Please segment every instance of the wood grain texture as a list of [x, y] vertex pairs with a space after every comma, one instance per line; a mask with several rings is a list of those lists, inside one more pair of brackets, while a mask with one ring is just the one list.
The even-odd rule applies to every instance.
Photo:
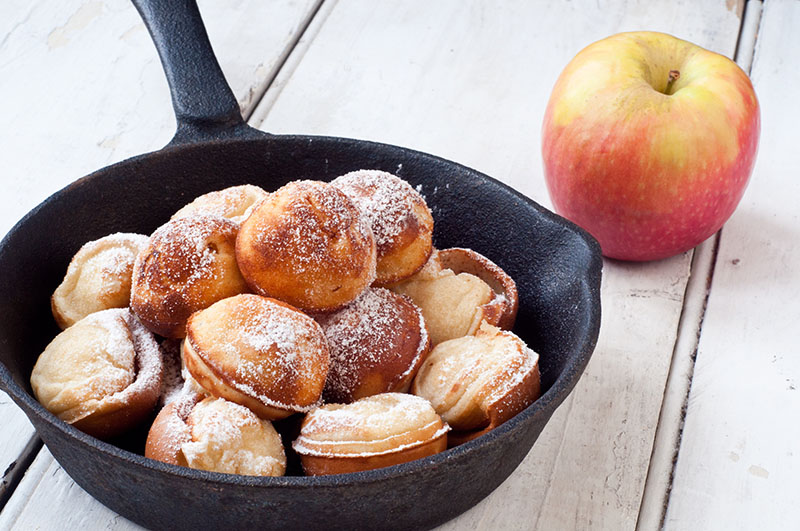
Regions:
[[26, 476], [7, 505], [0, 513], [0, 529], [5, 530], [17, 529], [22, 530], [32, 529], [99, 530], [128, 531], [145, 529], [114, 513], [92, 498], [72, 480], [54, 459], [45, 447], [40, 452], [30, 467]]
[[[133, 155], [158, 148], [169, 140], [175, 128], [167, 86], [154, 48], [141, 21], [129, 0], [72, 0], [59, 2], [14, 0], [0, 4], [0, 92], [3, 126], [0, 130], [0, 159], [3, 165], [0, 200], [0, 234], [4, 234], [20, 218], [44, 198], [84, 174]], [[201, 0], [199, 4], [223, 69], [244, 111], [250, 112], [317, 5], [318, 0], [280, 0], [267, 3], [256, 0]], [[33, 427], [5, 394], [0, 392], [0, 474], [16, 462], [33, 435]]]
[[[541, 172], [540, 125], [551, 87], [563, 67], [584, 45], [618, 31], [646, 28], [669, 32], [730, 56], [734, 53], [742, 5], [707, 2], [677, 4], [670, 2], [501, 2], [426, 2], [382, 3], [367, 11], [360, 2], [342, 0], [328, 7], [325, 24], [317, 30], [315, 39], [301, 49], [302, 57], [280, 75], [253, 117], [263, 118], [262, 129], [272, 132], [324, 134], [355, 137], [398, 144], [440, 155], [480, 170], [507, 183], [545, 205], [549, 204]], [[603, 324], [596, 354], [572, 396], [562, 405], [523, 464], [493, 495], [443, 529], [630, 529], [635, 526], [688, 277], [691, 254], [660, 262], [638, 265], [606, 261], [603, 288]]]
[[[351, 136], [405, 145], [464, 163], [506, 182], [543, 204], [549, 205], [541, 173], [539, 129], [550, 89], [563, 66], [583, 46], [617, 31], [643, 29], [667, 31], [730, 56], [735, 48], [742, 2], [605, 1], [539, 2], [424, 1], [375, 3], [353, 0], [327, 0], [252, 117], [267, 131]], [[690, 253], [659, 262], [639, 265], [607, 261], [602, 290], [604, 319], [597, 351], [578, 387], [557, 412], [520, 468], [491, 496], [443, 529], [632, 529], [635, 524], [688, 278]], [[1, 140], [39, 149], [34, 160], [12, 160], [13, 174], [32, 175], [33, 184], [13, 183], [11, 194], [26, 202], [10, 220], [16, 219], [49, 192], [96, 167], [166, 143], [174, 126], [165, 84], [146, 34], [135, 15], [116, 25], [89, 20], [95, 2], [48, 3], [51, 12], [43, 13], [41, 5], [15, 0], [0, 7], [0, 45], [0, 92], [30, 102], [27, 109], [14, 110], [16, 123], [46, 124], [44, 145], [36, 128], [26, 124], [20, 141], [8, 133]], [[134, 525], [101, 506], [67, 478], [45, 450], [38, 457], [0, 517], [0, 528], [136, 529]], [[232, 24], [230, 10], [246, 9], [238, 29], [232, 25], [222, 47], [207, 12], [212, 2], [200, 3], [224, 71], [233, 80], [227, 57], [254, 57], [241, 72], [244, 90], [233, 84], [240, 102], [257, 97], [264, 81], [248, 83], [254, 73], [268, 48], [243, 37], [275, 28], [274, 3], [227, 1], [219, 10], [217, 24]], [[87, 83], [76, 83], [74, 56], [83, 53], [102, 65], [85, 64]], [[30, 75], [30, 94], [13, 84], [7, 71]], [[102, 13], [123, 17], [123, 0], [104, 2]], [[38, 106], [63, 92], [68, 96], [37, 116]], [[130, 29], [138, 51], [128, 51], [121, 36]], [[20, 9], [19, 24], [6, 22], [3, 12]], [[36, 41], [24, 35], [28, 28], [41, 27]], [[60, 46], [46, 47], [53, 31]], [[28, 52], [26, 71], [18, 62]], [[9, 62], [22, 70], [4, 71]], [[41, 146], [48, 147], [49, 157], [41, 157]]]
[[[718, 251], [721, 231], [695, 248], [693, 256], [691, 274], [687, 286], [678, 334], [666, 387], [637, 524], [637, 530], [662, 529], [672, 484], [675, 465], [679, 450], [690, 386], [694, 374], [695, 362]], [[763, 3], [759, 0], [748, 0], [743, 11], [741, 28], [735, 54], [736, 63], [746, 72], [750, 72]]]
[[0, 432], [0, 510], [2, 506], [2, 501], [10, 495], [15, 483], [19, 480], [20, 474], [24, 472], [23, 466], [24, 458], [24, 453], [34, 435], [34, 429], [27, 418], [6, 393], [0, 392], [0, 418], [3, 426]]
[[796, 324], [800, 297], [800, 217], [798, 210], [800, 160], [795, 133], [800, 112], [795, 102], [800, 75], [796, 51], [800, 48], [800, 3], [771, 0], [765, 3], [751, 75], [762, 109], [762, 134], [757, 163], [742, 203], [722, 231], [719, 253], [700, 343], [673, 488], [665, 523], [666, 529], [797, 529], [800, 516], [797, 495], [800, 490], [800, 345], [800, 332]]
[[[83, 175], [114, 162], [161, 147], [171, 138], [175, 127], [167, 85], [152, 42], [140, 18], [128, 0], [71, 0], [59, 2], [4, 2], [0, 8], [0, 64], [0, 93], [3, 98], [3, 127], [0, 131], [0, 143], [3, 147], [4, 193], [0, 195], [0, 233], [5, 233], [15, 221], [50, 194]], [[257, 0], [202, 0], [198, 2], [223, 70], [244, 111], [249, 113], [316, 5], [320, 0], [283, 0], [264, 2]]]

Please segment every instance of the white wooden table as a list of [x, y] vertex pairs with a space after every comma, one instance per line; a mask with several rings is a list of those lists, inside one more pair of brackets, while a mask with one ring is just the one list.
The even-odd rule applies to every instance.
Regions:
[[[217, 55], [250, 123], [266, 131], [355, 137], [397, 144], [440, 155], [501, 179], [542, 204], [550, 205], [541, 172], [540, 126], [551, 87], [566, 62], [586, 44], [619, 31], [645, 29], [669, 32], [736, 59], [751, 75], [762, 105], [762, 147], [744, 200], [721, 233], [689, 253], [649, 264], [606, 261], [602, 291], [603, 325], [595, 354], [577, 388], [559, 409], [520, 468], [488, 498], [441, 529], [800, 529], [800, 256], [800, 150], [797, 146], [800, 75], [800, 2], [793, 0], [707, 0], [687, 2], [634, 0], [272, 0], [200, 0], [200, 5]], [[175, 130], [168, 91], [148, 34], [128, 0], [4, 0], [0, 6], [0, 234], [49, 194], [97, 168], [164, 145]], [[98, 503], [71, 481], [36, 438], [28, 421], [7, 397], [0, 394], [0, 471], [3, 475], [0, 529], [131, 529], [137, 527]]]

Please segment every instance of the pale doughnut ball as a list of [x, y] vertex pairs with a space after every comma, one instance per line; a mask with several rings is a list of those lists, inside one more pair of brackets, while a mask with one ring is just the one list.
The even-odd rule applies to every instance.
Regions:
[[161, 354], [154, 337], [128, 309], [109, 309], [89, 315], [54, 338], [37, 360], [31, 375], [31, 384], [35, 397], [44, 407], [64, 421], [96, 437], [107, 438], [118, 434], [134, 426], [148, 415], [155, 405], [160, 394], [163, 365]]
[[63, 330], [92, 313], [111, 308], [122, 308], [129, 305], [131, 289], [131, 279], [134, 262], [137, 255], [147, 245], [148, 237], [140, 234], [116, 233], [84, 244], [74, 256], [69, 265], [64, 279], [51, 296], [51, 309], [57, 323]]
[[203, 194], [176, 212], [171, 219], [175, 219], [199, 214], [214, 215], [230, 219], [237, 223], [243, 222], [250, 214], [260, 201], [267, 197], [268, 193], [258, 186], [245, 184]]
[[280, 436], [269, 421], [261, 419], [245, 407], [223, 399], [209, 397], [197, 404], [188, 416], [187, 421], [191, 434], [191, 440], [182, 445], [181, 450], [189, 468], [235, 474], [265, 476], [282, 476], [286, 468], [286, 459]]
[[442, 269], [435, 259], [435, 254], [422, 270], [415, 275], [391, 288], [395, 293], [407, 296], [421, 309], [430, 334], [431, 341], [435, 345], [448, 340], [475, 333], [484, 318], [483, 307], [494, 298], [494, 293], [489, 285], [476, 276], [469, 273], [456, 273], [449, 269]]
[[221, 398], [186, 395], [164, 407], [154, 421], [147, 438], [144, 456], [163, 462], [211, 472], [258, 476], [282, 476], [286, 469], [286, 457], [281, 438], [270, 421], [261, 419], [247, 408]]
[[377, 245], [377, 272], [376, 285], [385, 286], [399, 281], [412, 275], [426, 263], [432, 251], [432, 238], [434, 222], [431, 212], [422, 196], [410, 184], [396, 176], [385, 171], [364, 169], [348, 173], [335, 179], [331, 184], [340, 189], [359, 207], [371, 226]]

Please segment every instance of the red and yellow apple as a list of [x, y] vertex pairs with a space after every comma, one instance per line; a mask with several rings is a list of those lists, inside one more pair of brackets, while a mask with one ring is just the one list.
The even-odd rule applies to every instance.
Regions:
[[659, 259], [689, 250], [716, 232], [732, 214], [746, 188], [755, 159], [760, 131], [759, 104], [748, 76], [730, 59], [669, 35], [649, 31], [617, 34], [585, 47], [566, 67], [556, 83], [547, 107], [543, 125], [544, 174], [555, 211], [587, 230], [598, 240], [606, 257], [639, 261]]

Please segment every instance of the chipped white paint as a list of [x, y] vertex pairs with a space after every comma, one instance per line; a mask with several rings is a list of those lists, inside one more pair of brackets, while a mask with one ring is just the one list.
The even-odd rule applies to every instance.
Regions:
[[10, 483], [19, 474], [25, 471], [20, 469], [20, 458], [34, 434], [34, 430], [27, 418], [22, 412], [11, 400], [7, 394], [0, 392], [0, 417], [2, 424], [0, 431], [0, 494], [11, 487]]
[[47, 45], [51, 50], [69, 44], [71, 37], [87, 28], [92, 21], [102, 16], [103, 10], [103, 4], [99, 1], [92, 1], [83, 4], [70, 16], [65, 24], [57, 27], [50, 32], [47, 39]]
[[796, 529], [800, 520], [800, 505], [796, 502], [800, 487], [800, 336], [797, 321], [800, 292], [800, 218], [798, 210], [800, 159], [794, 132], [800, 115], [796, 97], [800, 74], [796, 52], [800, 47], [800, 3], [785, 1], [765, 2], [751, 76], [762, 108], [762, 137], [755, 170], [741, 205], [723, 229], [717, 263], [700, 342], [673, 487], [665, 524], [666, 530], [701, 529]]

